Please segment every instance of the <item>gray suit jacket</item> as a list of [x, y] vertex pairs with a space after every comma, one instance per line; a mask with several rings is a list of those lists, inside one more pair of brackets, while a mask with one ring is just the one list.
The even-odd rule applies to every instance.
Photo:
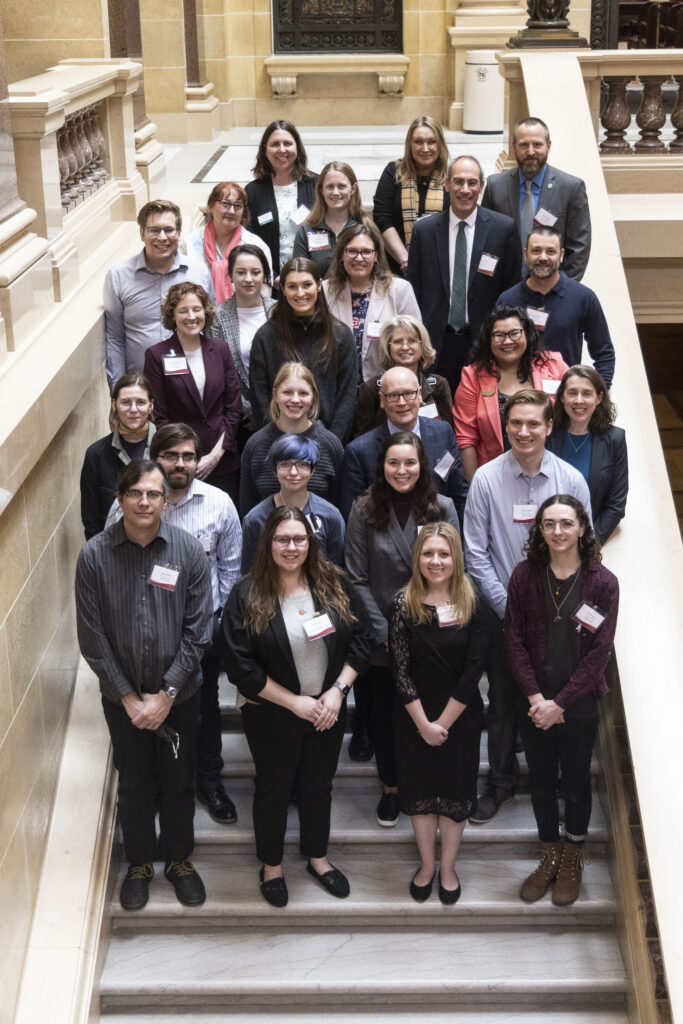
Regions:
[[[537, 209], [544, 209], [558, 219], [554, 225], [562, 237], [565, 254], [562, 269], [568, 276], [580, 281], [584, 274], [590, 253], [591, 241], [591, 223], [585, 184], [583, 180], [547, 164]], [[520, 223], [519, 208], [519, 169], [516, 167], [488, 177], [481, 206], [512, 217], [519, 228]]]
[[[357, 501], [351, 511], [346, 532], [345, 553], [346, 569], [354, 589], [360, 598], [367, 614], [374, 647], [372, 658], [373, 664], [389, 665], [389, 660], [385, 645], [388, 639], [388, 621], [393, 600], [398, 590], [411, 578], [413, 549], [418, 533], [417, 526], [411, 513], [404, 532], [391, 508], [388, 531], [380, 531], [368, 526], [359, 512]], [[460, 532], [457, 514], [451, 498], [440, 495], [436, 497], [443, 512], [443, 519]]]
[[[243, 408], [245, 416], [251, 416], [249, 380], [249, 374], [242, 357], [239, 328], [239, 322], [237, 313], [236, 298], [234, 294], [218, 307], [215, 320], [211, 328], [213, 336], [222, 338], [229, 347], [240, 381]], [[266, 315], [277, 302], [273, 298], [261, 296]]]

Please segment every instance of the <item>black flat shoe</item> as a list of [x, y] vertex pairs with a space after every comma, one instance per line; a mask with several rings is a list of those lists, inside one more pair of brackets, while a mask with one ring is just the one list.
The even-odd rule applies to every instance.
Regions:
[[353, 761], [360, 762], [366, 762], [370, 760], [374, 753], [374, 747], [370, 736], [367, 730], [361, 729], [356, 729], [352, 734], [349, 744], [349, 756]]
[[309, 861], [307, 864], [307, 870], [322, 886], [330, 894], [338, 898], [346, 898], [350, 893], [350, 886], [347, 879], [340, 870], [333, 866], [326, 872], [319, 874], [312, 866]]
[[264, 867], [262, 866], [259, 873], [260, 883], [260, 890], [265, 900], [272, 906], [278, 908], [284, 908], [288, 902], [288, 892], [285, 880], [283, 876], [264, 881]]
[[455, 890], [448, 890], [444, 888], [441, 883], [441, 877], [439, 871], [438, 892], [440, 901], [445, 905], [452, 905], [457, 902], [461, 895], [461, 885], [459, 884]]
[[237, 811], [234, 803], [228, 795], [222, 784], [217, 787], [208, 789], [197, 786], [196, 793], [198, 801], [207, 807], [209, 815], [217, 824], [234, 824], [237, 820]]
[[430, 896], [432, 892], [433, 883], [436, 875], [436, 871], [433, 875], [430, 881], [424, 885], [419, 885], [415, 883], [414, 879], [421, 869], [419, 867], [410, 882], [409, 889], [411, 897], [417, 902], [420, 903], [425, 902]]

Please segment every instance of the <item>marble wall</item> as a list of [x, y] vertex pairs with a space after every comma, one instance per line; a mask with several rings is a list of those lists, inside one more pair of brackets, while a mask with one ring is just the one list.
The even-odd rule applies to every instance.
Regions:
[[78, 656], [72, 588], [76, 557], [84, 539], [80, 519], [79, 477], [84, 450], [91, 441], [107, 432], [106, 382], [102, 371], [93, 381], [0, 517], [0, 560], [3, 584], [0, 593], [0, 907], [0, 1019], [11, 1020], [36, 896]]

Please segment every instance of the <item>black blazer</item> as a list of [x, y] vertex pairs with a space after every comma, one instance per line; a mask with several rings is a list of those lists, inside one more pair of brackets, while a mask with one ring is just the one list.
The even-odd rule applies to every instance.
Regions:
[[[278, 604], [276, 613], [265, 631], [257, 636], [248, 634], [244, 625], [244, 612], [251, 580], [246, 576], [235, 584], [226, 603], [222, 620], [222, 632], [224, 640], [224, 665], [229, 678], [246, 698], [255, 701], [269, 678], [296, 694], [300, 694], [300, 686], [282, 613]], [[328, 650], [328, 668], [321, 686], [321, 693], [327, 690], [335, 683], [346, 661], [362, 676], [369, 663], [371, 642], [366, 616], [362, 604], [346, 581], [345, 588], [350, 598], [352, 612], [356, 617], [356, 622], [344, 623], [330, 616], [335, 626], [335, 632], [322, 638]], [[320, 607], [314, 597], [316, 608]]]
[[[494, 307], [501, 292], [518, 283], [522, 277], [521, 239], [517, 227], [511, 218], [479, 207], [476, 218], [468, 283], [467, 302], [471, 336], [473, 343], [477, 340], [482, 324]], [[442, 213], [422, 218], [415, 223], [409, 253], [407, 277], [412, 285], [433, 345], [438, 355], [441, 351], [448, 322], [451, 294], [449, 274], [449, 209]], [[477, 271], [483, 253], [499, 258], [492, 276]]]
[[[116, 485], [118, 477], [123, 468], [130, 463], [131, 459], [121, 444], [120, 438], [117, 431], [97, 440], [86, 450], [80, 478], [81, 504], [81, 516], [87, 540], [104, 530], [107, 516], [116, 495]], [[143, 455], [145, 459], [149, 459], [149, 447], [156, 427], [149, 422], [147, 438]]]
[[[273, 264], [273, 273], [276, 278], [280, 272], [280, 261], [279, 238], [280, 226], [272, 179], [254, 179], [246, 185], [246, 189], [251, 217], [249, 229], [259, 236], [270, 248]], [[310, 179], [297, 182], [297, 202], [299, 206], [303, 204], [311, 210], [315, 200], [315, 185], [318, 175], [313, 173]], [[273, 220], [266, 224], [260, 226], [258, 217], [268, 212], [273, 213]]]
[[[628, 472], [627, 449], [624, 429], [612, 426], [606, 432], [600, 433], [592, 432], [592, 446], [588, 482], [591, 501], [594, 529], [602, 544], [606, 541], [624, 516], [628, 489]], [[560, 458], [566, 432], [558, 429], [550, 435], [546, 442], [546, 448]]]

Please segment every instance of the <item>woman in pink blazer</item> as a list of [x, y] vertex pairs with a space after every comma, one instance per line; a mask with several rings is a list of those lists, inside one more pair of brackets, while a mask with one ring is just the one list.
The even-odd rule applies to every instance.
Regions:
[[461, 380], [454, 397], [453, 414], [457, 441], [466, 478], [469, 483], [478, 467], [498, 456], [509, 448], [504, 430], [503, 406], [509, 397], [524, 388], [535, 388], [553, 396], [567, 367], [559, 354], [543, 349], [536, 327], [522, 307], [497, 306], [485, 321], [478, 340], [471, 352], [471, 363], [463, 369]]

